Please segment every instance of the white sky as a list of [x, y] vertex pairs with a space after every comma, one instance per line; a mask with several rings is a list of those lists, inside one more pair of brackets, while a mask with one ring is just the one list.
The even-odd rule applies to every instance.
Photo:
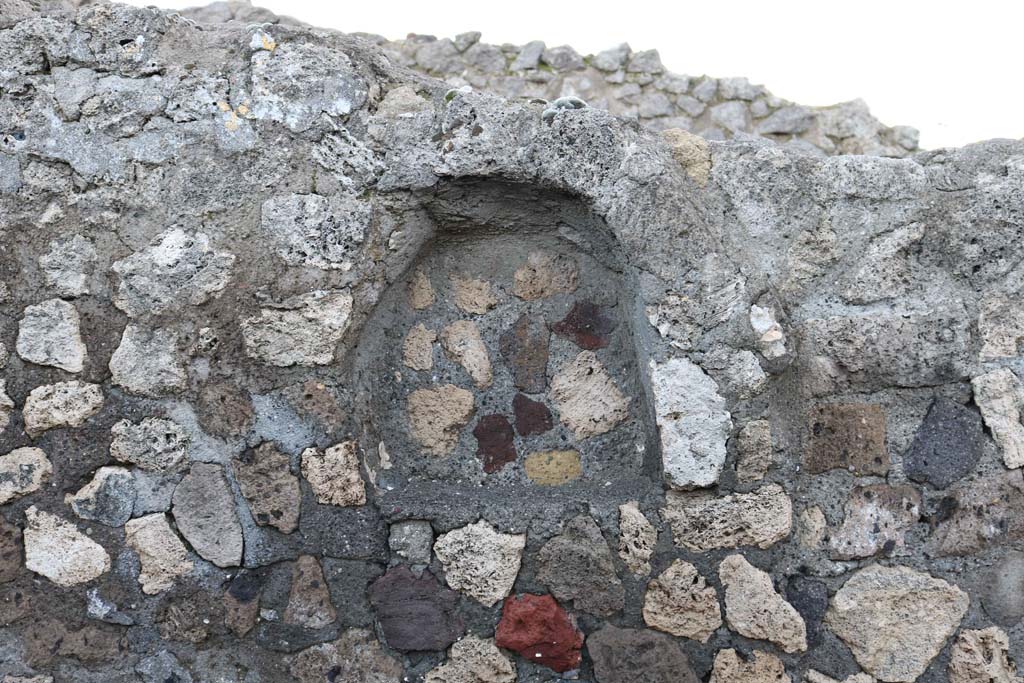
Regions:
[[[920, 129], [923, 148], [961, 145], [993, 137], [1024, 138], [1024, 3], [1019, 0], [975, 0], [968, 2], [881, 0], [721, 0], [658, 2], [631, 0], [581, 2], [564, 0], [455, 0], [444, 2], [437, 0], [257, 0], [253, 3], [313, 24], [349, 32], [363, 31], [398, 38], [412, 32], [448, 37], [468, 30], [482, 30], [484, 42], [521, 44], [536, 38], [552, 45], [570, 44], [584, 55], [627, 41], [635, 50], [657, 48], [668, 70], [692, 75], [745, 76], [768, 87], [774, 94], [801, 104], [825, 105], [862, 97], [877, 117], [888, 125], [907, 124]], [[130, 0], [130, 4], [178, 8], [203, 4], [203, 0]]]

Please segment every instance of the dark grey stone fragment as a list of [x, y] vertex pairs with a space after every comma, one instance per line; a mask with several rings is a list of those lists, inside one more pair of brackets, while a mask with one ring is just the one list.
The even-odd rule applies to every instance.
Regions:
[[911, 480], [929, 485], [935, 488], [946, 488], [972, 471], [982, 455], [985, 439], [980, 415], [975, 411], [951, 400], [940, 397], [935, 399], [919, 428], [909, 449], [903, 459], [904, 472]]

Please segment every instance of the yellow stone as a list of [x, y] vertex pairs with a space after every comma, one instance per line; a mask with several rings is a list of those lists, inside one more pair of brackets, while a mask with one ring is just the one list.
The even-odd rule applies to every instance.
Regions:
[[563, 485], [579, 477], [582, 473], [580, 454], [574, 450], [553, 450], [532, 453], [525, 460], [525, 470], [528, 478], [538, 485], [552, 486]]

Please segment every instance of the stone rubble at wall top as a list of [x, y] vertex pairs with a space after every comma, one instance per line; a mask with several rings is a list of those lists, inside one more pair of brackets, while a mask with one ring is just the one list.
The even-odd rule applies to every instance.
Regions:
[[779, 101], [745, 81], [668, 75], [654, 53], [619, 48], [584, 59], [569, 48], [486, 46], [477, 35], [397, 41], [313, 29], [238, 2], [176, 13], [111, 4], [0, 0], [0, 681], [484, 683], [768, 681], [1013, 682], [1024, 651], [1024, 423], [1024, 142], [1003, 140], [922, 153], [908, 130], [883, 128], [859, 106], [807, 109]]

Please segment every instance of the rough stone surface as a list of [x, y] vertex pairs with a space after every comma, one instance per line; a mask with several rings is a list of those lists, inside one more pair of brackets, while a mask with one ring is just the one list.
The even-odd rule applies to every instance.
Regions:
[[491, 283], [477, 278], [465, 277], [456, 274], [451, 278], [454, 289], [454, 303], [462, 311], [471, 314], [483, 314], [497, 305], [498, 301], [492, 290]]
[[39, 490], [49, 479], [53, 472], [53, 465], [43, 450], [35, 447], [16, 448], [0, 457], [0, 505], [4, 505], [16, 499]]
[[255, 449], [244, 453], [241, 458], [232, 462], [235, 477], [242, 494], [248, 503], [250, 512], [257, 524], [273, 526], [285, 534], [293, 532], [298, 526], [301, 501], [301, 495], [298, 478], [290, 472], [290, 459], [271, 442], [265, 442]]
[[564, 604], [572, 603], [574, 610], [608, 617], [624, 607], [624, 588], [616, 572], [612, 553], [593, 518], [588, 515], [580, 515], [568, 522], [560, 535], [553, 537], [537, 553], [537, 580], [546, 586], [558, 601]]
[[579, 272], [577, 263], [572, 257], [562, 254], [555, 254], [544, 252], [530, 252], [526, 263], [516, 270], [514, 277], [513, 294], [518, 297], [527, 301], [532, 301], [553, 296], [557, 294], [574, 292], [578, 285]]
[[293, 564], [291, 587], [287, 605], [283, 617], [284, 623], [311, 629], [323, 628], [334, 622], [337, 616], [320, 562], [314, 556], [302, 555]]
[[588, 301], [577, 301], [563, 319], [551, 325], [551, 330], [558, 335], [567, 338], [579, 347], [586, 350], [595, 350], [607, 347], [609, 343], [608, 335], [615, 329], [615, 321], [605, 313], [601, 306]]
[[425, 679], [425, 683], [516, 683], [516, 673], [514, 665], [495, 645], [493, 641], [469, 635], [455, 643], [450, 647], [447, 662], [429, 671]]
[[757, 650], [753, 651], [748, 659], [744, 659], [734, 648], [721, 649], [716, 655], [709, 683], [791, 683], [792, 679], [785, 671], [785, 667], [782, 661], [775, 655]]
[[120, 344], [111, 356], [109, 367], [113, 382], [131, 393], [154, 398], [176, 393], [186, 387], [187, 375], [178, 353], [178, 334], [172, 330], [166, 329], [150, 330], [130, 323], [124, 330]]
[[32, 390], [25, 401], [23, 413], [26, 432], [34, 436], [51, 429], [63, 427], [79, 427], [100, 410], [104, 403], [104, 394], [100, 385], [72, 381], [37, 387]]
[[523, 394], [517, 393], [513, 400], [514, 423], [516, 431], [521, 437], [542, 434], [552, 429], [554, 425], [550, 410], [544, 403], [531, 399]]
[[33, 506], [25, 511], [26, 523], [23, 534], [26, 568], [46, 578], [61, 587], [75, 586], [92, 581], [110, 570], [111, 558], [104, 548], [84, 534], [73, 524], [53, 514], [38, 510]]
[[169, 523], [167, 515], [159, 512], [130, 520], [125, 525], [126, 543], [138, 556], [141, 567], [138, 579], [144, 593], [151, 595], [173, 588], [180, 577], [188, 575], [193, 570], [193, 564], [184, 545]]
[[130, 471], [124, 467], [107, 467], [97, 468], [92, 480], [72, 495], [66, 495], [65, 500], [78, 517], [113, 527], [123, 526], [131, 517], [135, 506], [136, 494], [135, 479]]
[[392, 568], [370, 586], [370, 600], [387, 644], [392, 649], [404, 652], [431, 651], [445, 650], [465, 632], [464, 624], [456, 609], [458, 597], [455, 592], [443, 587], [429, 571], [424, 571], [422, 576], [416, 576], [404, 564]]
[[643, 576], [650, 574], [651, 570], [650, 559], [654, 552], [658, 538], [657, 530], [639, 508], [637, 502], [632, 501], [619, 506], [619, 556], [634, 575]]
[[279, 367], [328, 365], [334, 360], [336, 347], [348, 328], [353, 301], [350, 292], [330, 290], [313, 292], [291, 298], [273, 307], [262, 308], [259, 315], [242, 321], [242, 331], [246, 352], [249, 357], [266, 364]]
[[685, 653], [678, 643], [668, 636], [648, 630], [619, 628], [610, 623], [587, 638], [587, 649], [593, 662], [595, 676], [600, 683], [628, 683], [636, 680], [637, 672], [643, 672], [644, 679], [653, 683], [697, 683], [698, 679]]
[[1020, 590], [1024, 582], [1024, 553], [1017, 551], [1010, 551], [991, 568], [985, 582], [985, 589], [981, 596], [981, 601], [987, 615], [996, 623], [1002, 626], [1011, 627], [1024, 618], [1024, 593]]
[[301, 464], [302, 475], [309, 483], [318, 501], [323, 504], [342, 506], [358, 506], [366, 504], [366, 487], [361, 475], [357, 442], [347, 441], [335, 445], [322, 452], [317, 449], [307, 449], [302, 453]]
[[21, 570], [23, 545], [22, 532], [19, 527], [0, 517], [0, 585], [14, 580]]
[[344, 630], [337, 640], [312, 646], [288, 658], [289, 673], [301, 683], [318, 683], [332, 676], [338, 681], [352, 681], [356, 683], [392, 683], [401, 677], [403, 668], [399, 661], [385, 652], [369, 630], [357, 628]]
[[19, 323], [18, 334], [15, 348], [18, 354], [23, 360], [40, 365], [51, 366], [73, 373], [82, 372], [87, 358], [87, 349], [82, 340], [80, 318], [77, 310], [74, 305], [60, 299], [50, 299], [39, 304], [26, 307]]
[[648, 582], [643, 605], [643, 619], [648, 626], [674, 635], [706, 643], [714, 632], [723, 624], [716, 590], [707, 584], [706, 580], [691, 563], [677, 559], [660, 575]]
[[388, 541], [390, 550], [397, 556], [413, 565], [426, 565], [430, 563], [434, 539], [433, 530], [429, 522], [417, 520], [394, 523], [390, 528]]
[[549, 595], [522, 594], [506, 598], [494, 638], [498, 647], [515, 651], [526, 660], [559, 672], [569, 671], [577, 668], [581, 660], [581, 650], [585, 637], [577, 627], [574, 619]]
[[459, 431], [468, 422], [474, 411], [474, 395], [463, 388], [448, 384], [432, 389], [417, 389], [409, 396], [408, 405], [411, 432], [426, 452], [432, 455], [441, 456], [448, 454], [454, 449], [459, 439]]
[[220, 567], [238, 566], [242, 561], [243, 541], [242, 529], [235, 510], [235, 501], [222, 467], [213, 464], [195, 463], [175, 489], [172, 500], [174, 518], [179, 531], [200, 556]]
[[844, 507], [844, 520], [842, 526], [831, 534], [829, 544], [832, 558], [846, 560], [869, 557], [881, 552], [889, 555], [900, 554], [904, 546], [906, 532], [920, 519], [922, 503], [920, 493], [911, 486], [892, 487], [882, 484], [854, 488]]
[[736, 467], [737, 479], [743, 483], [750, 483], [762, 480], [769, 470], [775, 463], [770, 423], [766, 420], [752, 420], [743, 426], [740, 430], [737, 437], [737, 462]]
[[98, 256], [94, 243], [81, 235], [77, 234], [68, 239], [51, 241], [48, 246], [48, 251], [38, 258], [38, 262], [47, 284], [61, 297], [75, 298], [90, 293], [90, 282]]
[[856, 660], [866, 672], [883, 681], [896, 682], [909, 682], [917, 679], [955, 631], [968, 608], [969, 597], [959, 588], [944, 581], [906, 567], [887, 567], [872, 565], [854, 574], [834, 596], [825, 618], [826, 625], [850, 647]]
[[714, 549], [752, 545], [762, 548], [770, 547], [788, 536], [792, 526], [792, 502], [781, 486], [771, 483], [750, 493], [737, 493], [722, 497], [701, 493], [669, 492], [662, 513], [663, 519], [670, 525], [676, 545], [700, 552]]
[[976, 412], [958, 403], [940, 397], [934, 401], [916, 433], [910, 447], [903, 457], [903, 470], [912, 481], [928, 484], [937, 489], [947, 488], [972, 471], [981, 457], [984, 449], [984, 437], [981, 418]]
[[[10, 425], [11, 416], [16, 406], [13, 400], [6, 392], [6, 380], [0, 380], [0, 434]], [[3, 351], [0, 349], [0, 360], [3, 361]], [[0, 369], [4, 366], [0, 361]]]
[[410, 330], [403, 343], [403, 361], [405, 365], [414, 370], [425, 371], [431, 370], [433, 366], [433, 344], [437, 339], [437, 332], [426, 328], [421, 322]]
[[979, 551], [990, 546], [1014, 542], [1024, 538], [1024, 481], [1019, 471], [1000, 471], [976, 480], [962, 483], [950, 491], [940, 506], [936, 529], [931, 540], [931, 545], [940, 556], [962, 556]]
[[166, 471], [175, 469], [186, 457], [190, 440], [189, 435], [181, 425], [169, 419], [148, 417], [137, 423], [125, 420], [115, 423], [111, 429], [111, 439], [110, 454], [116, 460], [134, 465], [148, 471]]
[[524, 460], [524, 469], [526, 475], [533, 483], [543, 486], [560, 486], [579, 478], [582, 474], [582, 469], [580, 453], [574, 450], [553, 450], [530, 453]]
[[776, 592], [769, 575], [751, 564], [741, 555], [733, 554], [722, 560], [719, 569], [719, 576], [725, 591], [726, 621], [731, 629], [749, 638], [772, 641], [788, 653], [807, 650], [806, 626], [800, 614]]
[[1003, 460], [1008, 468], [1017, 468], [1024, 465], [1024, 425], [1021, 421], [1024, 402], [1024, 386], [1018, 378], [1011, 370], [1004, 368], [975, 377], [972, 381], [975, 399], [983, 417], [1002, 453]]
[[817, 407], [810, 418], [808, 439], [804, 456], [804, 465], [809, 472], [817, 474], [833, 469], [846, 469], [858, 476], [871, 475], [884, 475], [889, 471], [890, 461], [885, 441], [886, 433], [886, 415], [880, 406], [863, 404], [830, 404]]
[[523, 314], [500, 338], [500, 352], [512, 371], [516, 387], [527, 393], [534, 394], [542, 392], [547, 388], [547, 368], [549, 357], [550, 331], [543, 321]]
[[1009, 638], [1005, 632], [995, 626], [980, 630], [962, 630], [952, 648], [948, 670], [950, 683], [1018, 683], [1021, 679], [1017, 676], [1015, 664], [1008, 657]]
[[551, 383], [551, 395], [557, 405], [561, 419], [573, 432], [577, 440], [603, 434], [613, 429], [628, 417], [630, 399], [621, 392], [593, 352], [584, 350], [571, 362], [560, 368]]
[[444, 328], [441, 334], [441, 343], [448, 356], [459, 363], [466, 371], [478, 388], [485, 389], [491, 385], [493, 375], [489, 355], [478, 328], [474, 322], [466, 320], [459, 320]]
[[446, 581], [452, 587], [467, 594], [488, 607], [508, 596], [519, 572], [522, 554], [526, 543], [526, 534], [501, 534], [486, 521], [482, 520], [441, 535], [434, 544], [434, 551], [444, 568]]
[[315, 267], [326, 270], [336, 269], [349, 270], [353, 267], [356, 253], [363, 242], [371, 219], [371, 212], [366, 205], [344, 195], [327, 197], [316, 194], [290, 194], [269, 199], [263, 203], [260, 226], [264, 234], [270, 239], [278, 256], [290, 265]]
[[515, 435], [512, 426], [504, 415], [485, 415], [480, 417], [473, 431], [473, 436], [478, 440], [477, 454], [481, 459], [483, 471], [488, 474], [501, 470], [505, 465], [516, 461], [517, 453], [514, 442]]

